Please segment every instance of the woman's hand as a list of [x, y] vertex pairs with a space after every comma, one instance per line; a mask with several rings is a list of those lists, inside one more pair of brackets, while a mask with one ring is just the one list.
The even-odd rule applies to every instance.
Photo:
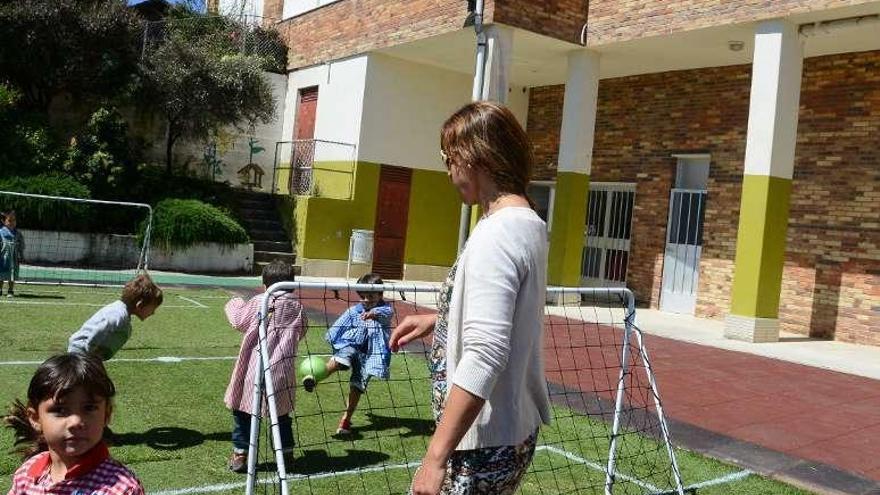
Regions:
[[431, 315], [414, 315], [406, 316], [403, 320], [393, 331], [389, 341], [389, 345], [392, 351], [397, 352], [400, 348], [413, 341], [421, 338], [427, 335], [433, 331], [436, 323], [437, 317], [436, 313]]
[[446, 466], [429, 460], [427, 455], [416, 472], [411, 487], [411, 495], [435, 495], [439, 494], [446, 475]]

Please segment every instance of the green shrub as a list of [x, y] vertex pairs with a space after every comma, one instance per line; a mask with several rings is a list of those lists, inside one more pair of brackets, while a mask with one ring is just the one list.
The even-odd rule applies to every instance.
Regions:
[[234, 220], [220, 209], [197, 200], [175, 199], [165, 199], [157, 204], [154, 210], [153, 226], [151, 237], [152, 244], [164, 249], [175, 248], [185, 248], [201, 242], [211, 242], [229, 245], [249, 242], [247, 232]]
[[21, 96], [20, 92], [8, 85], [0, 84], [0, 130], [0, 165], [0, 177], [24, 175], [33, 175], [46, 172], [54, 168], [58, 160], [58, 147], [51, 135], [45, 116], [18, 110], [16, 106]]
[[[0, 210], [16, 209], [19, 228], [32, 229], [77, 231], [86, 229], [92, 219], [89, 206], [85, 204], [55, 201], [46, 199], [22, 197], [0, 194]], [[89, 190], [83, 185], [69, 177], [51, 174], [24, 177], [14, 177], [0, 180], [0, 191], [7, 191], [77, 198], [90, 198]]]
[[124, 195], [130, 191], [136, 183], [138, 176], [138, 157], [129, 142], [128, 125], [116, 109], [112, 107], [101, 107], [91, 115], [84, 129], [70, 142], [62, 166], [64, 171], [82, 183], [87, 185], [96, 198], [118, 198], [120, 193]]

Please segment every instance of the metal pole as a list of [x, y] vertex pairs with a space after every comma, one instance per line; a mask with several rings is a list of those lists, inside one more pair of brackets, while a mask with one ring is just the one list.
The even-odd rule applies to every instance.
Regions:
[[270, 428], [281, 490], [281, 495], [288, 495], [289, 491], [287, 476], [287, 469], [283, 456], [279, 418], [271, 369], [270, 356], [268, 348], [266, 316], [268, 312], [270, 298], [273, 293], [279, 290], [275, 284], [266, 291], [261, 306], [262, 319], [259, 328], [259, 343], [258, 347], [261, 358], [262, 370], [264, 374], [263, 380], [270, 418]]
[[[474, 11], [474, 26], [477, 38], [476, 63], [474, 81], [472, 91], [472, 101], [478, 101], [485, 100], [486, 96], [484, 88], [485, 84], [486, 61], [487, 39], [483, 24], [483, 20], [484, 0], [477, 0]], [[462, 251], [468, 237], [471, 217], [471, 206], [463, 203], [460, 212], [458, 247], [458, 252]]]
[[634, 331], [645, 368], [647, 377], [649, 381], [654, 402], [657, 412], [661, 430], [666, 449], [672, 465], [674, 479], [676, 486], [677, 494], [684, 495], [684, 491], [680, 472], [676, 457], [670, 439], [670, 435], [661, 403], [657, 386], [646, 348], [645, 348], [641, 332], [637, 327]]
[[604, 491], [605, 495], [612, 495], [615, 481], [615, 472], [617, 441], [620, 430], [620, 425], [625, 387], [626, 378], [629, 373], [628, 368], [630, 335], [632, 326], [632, 319], [635, 313], [635, 308], [634, 295], [629, 290], [625, 290], [627, 301], [627, 315], [625, 319], [625, 326], [623, 334], [623, 347], [621, 357], [621, 366], [617, 389], [608, 461], [606, 471], [606, 478]]
[[[262, 385], [263, 371], [267, 366], [262, 359], [262, 354], [257, 349], [259, 368], [254, 375], [254, 390], [251, 409], [252, 413], [249, 441], [247, 479], [246, 484], [246, 495], [253, 495], [256, 483], [256, 470], [259, 445], [259, 434], [261, 422], [261, 412]], [[264, 335], [266, 322], [265, 313], [259, 313], [260, 327], [259, 335]], [[263, 345], [258, 343], [258, 347]]]

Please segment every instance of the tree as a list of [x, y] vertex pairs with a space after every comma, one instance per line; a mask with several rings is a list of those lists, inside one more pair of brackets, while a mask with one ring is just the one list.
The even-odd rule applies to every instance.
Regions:
[[53, 97], [65, 92], [75, 100], [90, 99], [111, 99], [126, 95], [136, 80], [140, 38], [142, 26], [135, 13], [128, 9], [123, 0], [0, 0], [0, 83], [6, 83], [22, 92], [19, 104], [23, 109], [46, 114]]
[[233, 126], [240, 129], [271, 121], [275, 113], [275, 101], [263, 71], [267, 62], [264, 58], [242, 50], [241, 38], [247, 29], [228, 19], [201, 15], [179, 6], [162, 25], [158, 41], [149, 44], [143, 59], [144, 101], [148, 108], [157, 108], [166, 121], [166, 173], [172, 172], [174, 144], [182, 138], [207, 140], [225, 126]]

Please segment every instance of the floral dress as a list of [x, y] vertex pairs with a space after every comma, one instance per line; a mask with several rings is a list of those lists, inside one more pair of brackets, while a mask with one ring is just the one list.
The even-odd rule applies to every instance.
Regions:
[[[531, 462], [535, 450], [537, 435], [537, 430], [519, 445], [481, 448], [479, 449], [455, 451], [451, 457], [447, 469], [447, 475], [440, 492], [443, 495], [472, 495], [491, 494], [505, 495], [514, 493]], [[440, 422], [447, 392], [447, 367], [446, 356], [449, 306], [457, 267], [457, 262], [451, 269], [439, 292], [438, 315], [434, 331], [429, 366], [432, 379], [432, 408], [436, 423]]]

